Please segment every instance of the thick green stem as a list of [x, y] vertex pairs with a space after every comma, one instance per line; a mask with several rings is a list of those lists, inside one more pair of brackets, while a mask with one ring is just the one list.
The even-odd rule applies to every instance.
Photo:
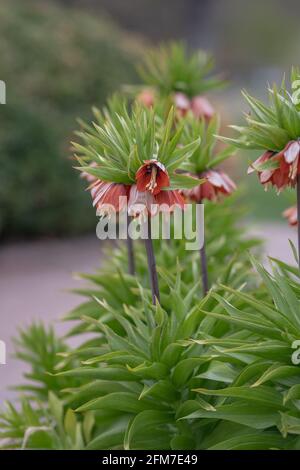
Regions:
[[[205, 244], [205, 226], [204, 229], [204, 236], [203, 245], [201, 249], [200, 250], [200, 260], [201, 272], [202, 282], [203, 294], [204, 296], [208, 293], [209, 289], [208, 273], [207, 266], [207, 262]], [[199, 202], [203, 204], [202, 200]], [[204, 224], [204, 219], [203, 222]]]
[[297, 223], [298, 231], [298, 252], [299, 270], [300, 268], [300, 173], [297, 178], [297, 215], [298, 225]]
[[205, 245], [205, 241], [203, 242], [203, 246], [200, 250], [201, 270], [202, 276], [202, 280], [203, 292], [204, 296], [206, 295], [209, 290], [208, 274], [207, 269], [207, 263]]
[[131, 218], [128, 214], [127, 216], [127, 242], [128, 262], [128, 270], [129, 274], [134, 275], [135, 273], [135, 263], [133, 246], [133, 242], [130, 236], [129, 231], [129, 225], [131, 221]]
[[156, 262], [154, 253], [152, 240], [151, 235], [151, 216], [149, 215], [147, 219], [148, 229], [147, 237], [145, 240], [146, 254], [147, 252], [148, 267], [151, 287], [152, 295], [152, 302], [154, 306], [158, 301], [160, 304], [160, 296], [156, 266]]

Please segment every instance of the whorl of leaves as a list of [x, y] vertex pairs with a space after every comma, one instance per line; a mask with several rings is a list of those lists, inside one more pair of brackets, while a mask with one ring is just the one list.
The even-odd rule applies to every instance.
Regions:
[[235, 149], [232, 145], [220, 148], [220, 143], [216, 139], [216, 134], [218, 134], [220, 127], [220, 119], [216, 113], [207, 125], [205, 119], [196, 120], [189, 112], [185, 119], [185, 121], [182, 142], [185, 143], [195, 140], [196, 137], [200, 137], [199, 143], [190, 158], [183, 163], [182, 167], [194, 174], [198, 174], [206, 170], [215, 168], [235, 153]]
[[[91, 125], [82, 124], [82, 130], [76, 134], [82, 139], [84, 144], [72, 143], [81, 166], [80, 170], [95, 176], [102, 180], [116, 183], [135, 184], [135, 174], [145, 160], [156, 159], [165, 166], [170, 176], [170, 189], [193, 187], [199, 183], [196, 179], [185, 175], [179, 175], [174, 172], [183, 161], [189, 158], [199, 144], [199, 136], [183, 146], [180, 141], [183, 130], [183, 124], [174, 128], [175, 118], [175, 113], [172, 107], [165, 121], [158, 120], [154, 109], [148, 109], [136, 103], [131, 109], [125, 100], [115, 96], [108, 104], [104, 111], [94, 110], [96, 121]], [[86, 165], [94, 161], [98, 166], [94, 168]]]
[[210, 90], [224, 86], [224, 81], [218, 77], [212, 74], [214, 67], [214, 60], [212, 56], [203, 51], [189, 52], [183, 43], [171, 43], [154, 49], [145, 55], [144, 64], [139, 67], [138, 70], [144, 83], [156, 89], [163, 96], [167, 96], [175, 92], [182, 92], [191, 97], [205, 93]]
[[230, 126], [241, 135], [237, 138], [232, 138], [222, 137], [221, 139], [226, 142], [234, 145], [239, 148], [246, 149], [270, 150], [276, 152], [281, 151], [289, 141], [299, 139], [300, 135], [300, 106], [298, 101], [300, 78], [300, 74], [298, 69], [293, 69], [291, 76], [291, 89], [289, 92], [284, 80], [279, 89], [274, 83], [273, 87], [268, 87], [269, 105], [265, 104], [260, 100], [250, 95], [245, 90], [242, 93], [250, 108], [250, 113], [245, 115], [247, 125], [243, 126]]

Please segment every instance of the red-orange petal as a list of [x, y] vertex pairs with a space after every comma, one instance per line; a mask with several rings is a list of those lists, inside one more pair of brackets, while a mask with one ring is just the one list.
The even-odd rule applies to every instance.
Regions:
[[[161, 189], [170, 185], [170, 181], [168, 173], [166, 169], [162, 163], [156, 160], [152, 159], [153, 160], [146, 160], [142, 166], [137, 170], [136, 175], [136, 182], [138, 191], [142, 192], [144, 191], [148, 191], [155, 195], [159, 193]], [[151, 174], [153, 166], [155, 166], [157, 171], [156, 178], [156, 187], [151, 190], [149, 190], [148, 186], [151, 180]]]
[[236, 185], [235, 184], [229, 177], [226, 173], [219, 171], [214, 170], [210, 170], [205, 173], [205, 177], [207, 178], [208, 183], [210, 183], [215, 189], [217, 195], [220, 192], [224, 194], [230, 194], [236, 189]]
[[200, 186], [201, 194], [201, 199], [198, 201], [201, 202], [205, 199], [212, 201], [216, 201], [217, 197], [217, 192], [215, 186], [208, 181], [206, 181]]
[[140, 103], [147, 107], [152, 107], [154, 103], [155, 95], [153, 90], [151, 89], [144, 89], [137, 95], [136, 100]]
[[258, 158], [248, 167], [247, 174], [250, 174], [256, 171], [258, 171], [253, 167], [256, 165], [262, 164], [263, 163], [271, 158], [274, 154], [274, 152], [270, 151], [266, 151]]
[[101, 210], [108, 211], [108, 205], [112, 206], [117, 213], [122, 210], [126, 204], [128, 195], [128, 187], [124, 184], [105, 182], [99, 180], [91, 189], [91, 193], [93, 200], [93, 204], [97, 209]]
[[137, 187], [137, 185], [132, 185], [130, 188], [128, 206], [128, 214], [134, 217], [137, 217], [141, 215], [149, 215], [154, 216], [157, 212], [157, 205], [154, 197], [149, 191], [144, 191], [140, 192]]
[[209, 120], [214, 116], [215, 112], [214, 108], [206, 97], [199, 95], [193, 98], [191, 102], [191, 108], [193, 113], [196, 118], [199, 118], [203, 117], [207, 120]]
[[184, 113], [186, 113], [190, 108], [190, 106], [191, 104], [189, 99], [184, 93], [178, 92], [174, 94], [174, 101], [176, 108]]
[[185, 202], [183, 197], [178, 190], [165, 190], [156, 195], [155, 198], [156, 203], [159, 205], [159, 211], [164, 212], [173, 212], [176, 206], [182, 208], [180, 209], [184, 209], [184, 206]]

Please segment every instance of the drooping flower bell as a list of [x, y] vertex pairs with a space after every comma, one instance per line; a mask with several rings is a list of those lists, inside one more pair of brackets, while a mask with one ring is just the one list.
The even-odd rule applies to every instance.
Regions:
[[112, 211], [117, 213], [121, 211], [125, 208], [128, 201], [129, 190], [129, 186], [119, 183], [111, 183], [99, 180], [96, 180], [90, 187], [91, 194], [93, 201], [93, 205], [97, 210], [97, 214], [100, 215], [110, 214]]
[[253, 163], [252, 163], [248, 169], [248, 174], [252, 173], [257, 170], [259, 179], [266, 189], [271, 185], [277, 188], [278, 192], [280, 192], [287, 187], [294, 187], [296, 184], [298, 174], [300, 174], [300, 140], [290, 141], [280, 152], [267, 151], [262, 155]]
[[162, 191], [156, 195], [155, 200], [158, 205], [159, 211], [162, 212], [173, 212], [176, 207], [181, 208], [179, 209], [184, 209], [184, 205], [185, 203], [184, 199], [178, 190], [166, 190]]
[[[136, 185], [133, 185], [130, 190], [129, 205], [128, 209], [130, 215], [136, 216], [146, 212], [147, 213], [153, 216], [158, 212], [173, 212], [176, 206], [182, 209], [184, 208], [184, 200], [178, 190], [171, 190], [165, 189], [170, 186], [170, 181], [168, 173], [164, 165], [160, 162], [154, 159], [146, 160], [136, 173]], [[144, 204], [144, 211], [141, 209]]]
[[185, 116], [188, 111], [190, 110], [191, 104], [189, 99], [184, 93], [178, 92], [174, 94], [173, 100], [176, 107], [177, 112], [182, 116]]
[[[173, 101], [177, 111], [180, 117], [184, 117], [187, 113], [187, 112], [191, 111], [196, 119], [204, 118], [207, 122], [214, 116], [215, 110], [209, 100], [205, 96], [199, 95], [196, 96], [191, 99], [188, 98], [188, 96], [181, 92], [176, 92], [173, 96]], [[136, 96], [136, 100], [145, 106], [149, 108], [155, 105], [155, 94], [153, 90], [149, 89], [144, 89]]]
[[199, 95], [192, 98], [191, 103], [191, 109], [195, 118], [202, 118], [202, 117], [208, 121], [214, 116], [215, 112], [215, 110], [209, 100], [204, 96]]
[[[97, 209], [97, 215], [109, 215], [113, 212], [117, 213], [123, 210], [128, 202], [129, 186], [124, 184], [103, 181], [96, 176], [91, 174], [86, 171], [83, 171], [80, 176], [91, 184], [86, 189], [90, 191], [93, 202], [93, 206]], [[100, 167], [93, 161], [89, 166], [89, 168], [96, 169]]]
[[153, 106], [154, 105], [155, 97], [155, 93], [153, 89], [149, 88], [145, 88], [138, 94], [136, 98], [137, 102], [138, 102], [149, 108]]
[[199, 119], [204, 118], [207, 122], [214, 116], [215, 112], [213, 107], [206, 97], [200, 95], [196, 96], [190, 99], [183, 93], [179, 92], [174, 94], [174, 102], [177, 110], [182, 117], [186, 115], [188, 111], [192, 112], [195, 118]]
[[236, 188], [235, 183], [231, 180], [227, 174], [221, 171], [217, 170], [208, 170], [200, 174], [199, 173], [199, 178], [206, 180], [202, 184], [191, 189], [182, 191], [183, 195], [191, 201], [200, 202], [205, 199], [207, 200], [214, 201], [218, 200], [220, 196], [225, 195], [230, 195]]
[[298, 217], [297, 208], [296, 206], [292, 206], [284, 211], [283, 213], [283, 217], [285, 217], [291, 226], [297, 226], [298, 224]]
[[137, 185], [132, 185], [130, 188], [129, 198], [128, 205], [128, 214], [133, 217], [142, 217], [146, 218], [149, 215], [154, 217], [157, 213], [157, 205], [154, 198], [153, 194], [148, 191], [144, 191], [142, 192], [138, 190]]
[[137, 189], [142, 192], [147, 190], [154, 195], [159, 193], [163, 187], [167, 187], [170, 185], [170, 181], [168, 173], [164, 165], [155, 159], [146, 160], [142, 166], [137, 170], [136, 177]]
[[[245, 114], [246, 125], [230, 126], [240, 135], [236, 138], [222, 138], [224, 142], [229, 142], [239, 148], [246, 149], [263, 149], [264, 153], [248, 168], [248, 174], [257, 171], [259, 179], [266, 189], [270, 186], [274, 186], [278, 193], [288, 187], [297, 187], [297, 207], [300, 207], [300, 108], [299, 100], [300, 82], [300, 68], [294, 66], [291, 71], [290, 83], [287, 87], [285, 78], [279, 87], [274, 83], [273, 87], [268, 86], [269, 103], [265, 103], [243, 91], [244, 96], [250, 108], [250, 113]], [[298, 224], [298, 256], [300, 269], [300, 224]]]

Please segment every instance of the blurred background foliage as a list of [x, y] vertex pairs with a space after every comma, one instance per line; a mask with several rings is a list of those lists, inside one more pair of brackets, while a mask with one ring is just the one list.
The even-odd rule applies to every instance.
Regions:
[[82, 190], [86, 185], [72, 168], [73, 162], [69, 159], [72, 134], [77, 116], [89, 116], [92, 104], [102, 105], [109, 94], [119, 87], [121, 83], [137, 81], [133, 62], [140, 52], [131, 37], [121, 32], [108, 18], [98, 17], [80, 10], [46, 2], [14, 1], [0, 3], [0, 31], [1, 79], [7, 83], [7, 105], [1, 106], [0, 121], [0, 231], [2, 236], [56, 235], [78, 233], [93, 227], [94, 219], [89, 197], [84, 197]]
[[[218, 68], [231, 82], [230, 86], [215, 97], [214, 105], [223, 112], [226, 123], [236, 122], [247, 108], [240, 96], [240, 87], [246, 87], [250, 93], [263, 96], [266, 82], [279, 81], [292, 64], [299, 64], [299, 26], [300, 3], [296, 0], [251, 0], [152, 0], [25, 0], [0, 0], [0, 79], [7, 83], [7, 104], [0, 109], [0, 237], [9, 237], [74, 234], [95, 229], [95, 217], [88, 194], [82, 194], [83, 183], [72, 168], [69, 145], [77, 116], [89, 118], [92, 104], [101, 106], [109, 94], [120, 87], [121, 83], [137, 83], [135, 65], [148, 45], [171, 39], [183, 39], [192, 47], [206, 48], [215, 55]], [[262, 200], [263, 192], [255, 176], [245, 179], [245, 169], [251, 156], [240, 153], [233, 161], [231, 170], [238, 183], [246, 180], [247, 189], [246, 198], [252, 205], [252, 216], [280, 219], [280, 212], [291, 202], [283, 195], [277, 198], [272, 191]]]

